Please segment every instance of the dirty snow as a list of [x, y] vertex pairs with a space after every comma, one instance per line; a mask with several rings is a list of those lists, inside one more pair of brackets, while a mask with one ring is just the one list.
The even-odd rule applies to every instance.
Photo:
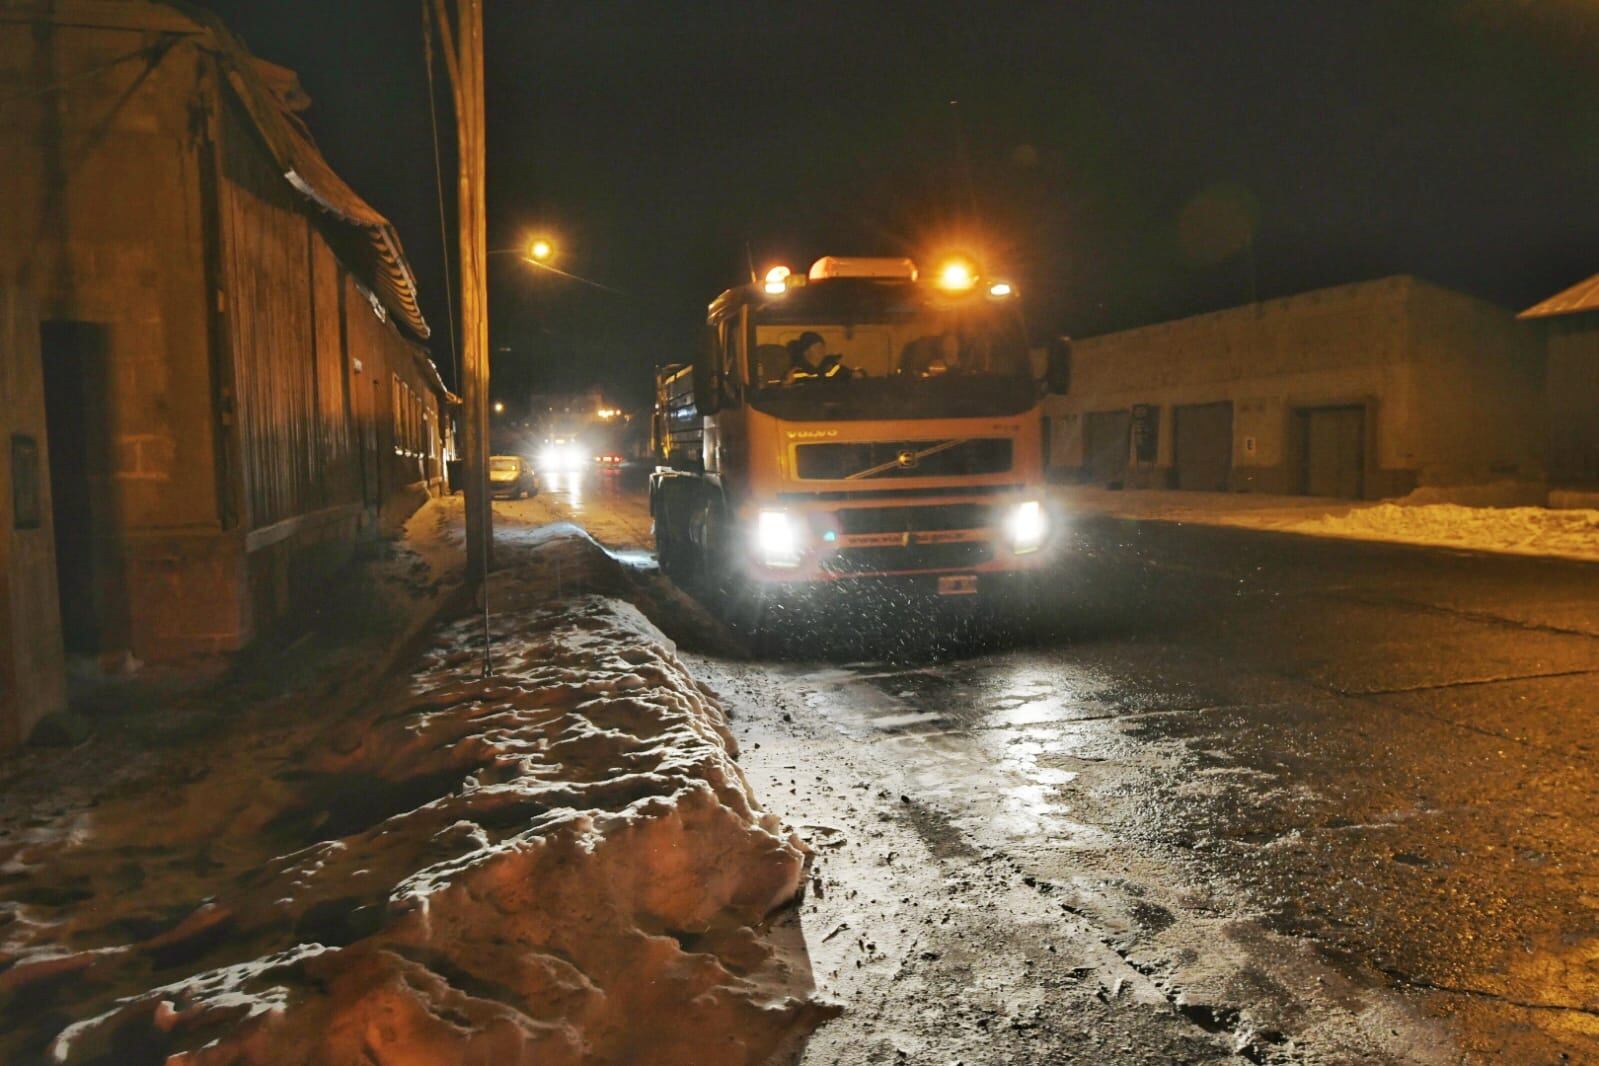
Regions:
[[1527, 500], [1529, 488], [1519, 482], [1457, 489], [1421, 489], [1397, 501], [1367, 503], [1287, 496], [1140, 490], [1117, 491], [1075, 486], [1057, 490], [1058, 498], [1069, 513], [1100, 513], [1127, 518], [1228, 526], [1311, 535], [1456, 548], [1464, 550], [1599, 560], [1599, 509], [1557, 509], [1538, 506], [1507, 506], [1507, 502]]
[[2, 1057], [63, 1062], [576, 1062], [759, 1063], [801, 1036], [829, 1012], [810, 999], [809, 967], [768, 937], [769, 921], [799, 895], [808, 853], [750, 794], [719, 700], [685, 671], [672, 644], [636, 608], [610, 595], [626, 579], [592, 541], [568, 529], [509, 529], [489, 603], [494, 674], [482, 677], [481, 614], [445, 626], [410, 673], [350, 714], [291, 709], [258, 745], [189, 764], [186, 774], [130, 786], [78, 815], [70, 842], [55, 834], [7, 848], [0, 950]]
[[1351, 510], [1346, 514], [1305, 520], [1286, 528], [1311, 534], [1445, 546], [1475, 550], [1599, 560], [1599, 510], [1554, 510], [1536, 507], [1495, 508], [1442, 504], [1413, 505], [1400, 503], [1383, 503]]

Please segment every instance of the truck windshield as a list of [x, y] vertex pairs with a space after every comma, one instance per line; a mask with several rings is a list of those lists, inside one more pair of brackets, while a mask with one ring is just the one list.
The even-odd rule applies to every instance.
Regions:
[[791, 418], [946, 417], [1011, 414], [1027, 409], [1038, 399], [1019, 317], [1012, 308], [988, 305], [946, 308], [922, 306], [871, 309], [868, 313], [838, 317], [817, 313], [821, 308], [784, 307], [779, 315], [770, 308], [754, 317], [748, 368], [752, 402], [773, 414]]

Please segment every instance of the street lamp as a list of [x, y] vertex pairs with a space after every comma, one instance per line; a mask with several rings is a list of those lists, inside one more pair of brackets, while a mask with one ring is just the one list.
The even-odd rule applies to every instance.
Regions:
[[495, 401], [493, 405], [493, 409], [496, 414], [503, 414], [505, 410], [505, 405], [503, 401]]
[[554, 245], [546, 238], [536, 238], [529, 243], [528, 250], [528, 257], [534, 261], [542, 263], [551, 259], [554, 253]]

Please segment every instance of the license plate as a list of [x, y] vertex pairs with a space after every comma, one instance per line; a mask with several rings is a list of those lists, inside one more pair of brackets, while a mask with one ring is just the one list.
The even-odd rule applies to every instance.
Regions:
[[978, 592], [976, 575], [948, 575], [937, 578], [937, 590], [939, 595], [972, 595]]

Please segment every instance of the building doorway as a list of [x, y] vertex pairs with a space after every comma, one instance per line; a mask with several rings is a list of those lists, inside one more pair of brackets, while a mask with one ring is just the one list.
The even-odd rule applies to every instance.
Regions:
[[1300, 475], [1301, 490], [1305, 495], [1354, 499], [1364, 498], [1365, 410], [1362, 405], [1345, 406], [1299, 409], [1296, 413], [1296, 435], [1302, 460]]
[[92, 653], [106, 650], [108, 635], [105, 630], [108, 571], [106, 527], [114, 502], [103, 498], [112, 482], [108, 412], [109, 343], [105, 325], [62, 319], [42, 322], [40, 332], [49, 461], [49, 474], [63, 639], [67, 653]]
[[1218, 492], [1228, 491], [1231, 473], [1233, 442], [1233, 409], [1230, 401], [1206, 404], [1177, 406], [1174, 410], [1173, 444], [1176, 485], [1179, 489]]
[[1115, 488], [1125, 485], [1129, 456], [1131, 419], [1129, 410], [1085, 413], [1083, 427], [1084, 465], [1086, 480], [1090, 483]]

